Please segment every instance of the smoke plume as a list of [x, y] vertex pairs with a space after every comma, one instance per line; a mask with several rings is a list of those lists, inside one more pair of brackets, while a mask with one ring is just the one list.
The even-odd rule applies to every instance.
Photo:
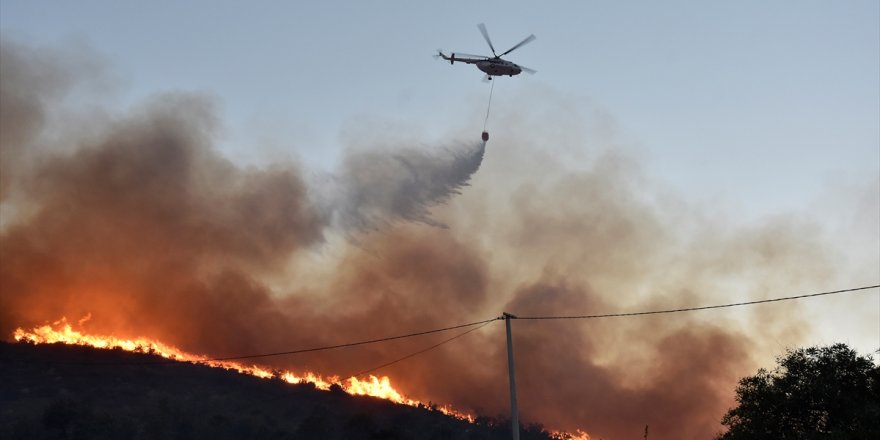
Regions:
[[[184, 94], [163, 94], [135, 109], [88, 126], [89, 135], [64, 137], [65, 146], [42, 150], [34, 144], [44, 132], [60, 129], [46, 124], [45, 113], [61, 103], [72, 80], [61, 65], [48, 63], [44, 52], [3, 40], [0, 85], [3, 218], [0, 239], [0, 332], [66, 318], [72, 321], [91, 313], [85, 328], [91, 333], [152, 337], [194, 353], [222, 356], [279, 351], [379, 337], [486, 319], [505, 311], [525, 315], [567, 315], [703, 305], [738, 292], [788, 292], [829, 279], [834, 267], [810, 224], [784, 217], [743, 228], [698, 211], [652, 182], [632, 157], [609, 151], [603, 139], [546, 134], [539, 139], [523, 129], [522, 114], [503, 115], [497, 125], [509, 127], [486, 152], [482, 143], [391, 150], [388, 145], [348, 153], [335, 176], [311, 182], [294, 166], [242, 167], [223, 157], [213, 146], [216, 123], [208, 98]], [[522, 420], [561, 429], [583, 428], [596, 438], [635, 438], [647, 423], [654, 435], [683, 439], [705, 438], [718, 431], [737, 379], [756, 365], [750, 354], [761, 342], [743, 322], [718, 313], [613, 320], [513, 322]], [[502, 323], [496, 323], [448, 345], [380, 371], [413, 396], [491, 415], [507, 413], [506, 355]], [[264, 359], [273, 366], [343, 375], [357, 373], [436, 342], [441, 334], [352, 349]], [[780, 313], [771, 307], [744, 317], [760, 324], [763, 335], [799, 334], [802, 323], [767, 319], [759, 313]], [[547, 151], [571, 143], [596, 154], [575, 168]], [[559, 133], [578, 133], [577, 127], [560, 126]], [[34, 155], [25, 167], [19, 158]]]

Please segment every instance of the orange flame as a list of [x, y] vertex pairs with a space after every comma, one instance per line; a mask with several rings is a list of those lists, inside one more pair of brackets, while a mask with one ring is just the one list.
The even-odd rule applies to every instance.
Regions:
[[561, 431], [550, 431], [551, 437], [558, 440], [591, 440], [589, 434], [577, 428], [574, 433], [565, 432]]
[[[425, 403], [408, 397], [394, 388], [389, 377], [370, 375], [362, 379], [351, 377], [343, 379], [337, 376], [323, 376], [308, 371], [300, 375], [288, 370], [281, 371], [273, 370], [254, 365], [247, 365], [231, 361], [217, 361], [203, 355], [190, 354], [170, 345], [146, 338], [122, 339], [113, 336], [89, 335], [73, 329], [66, 319], [62, 318], [54, 323], [36, 327], [28, 331], [18, 327], [12, 335], [16, 341], [36, 344], [59, 343], [86, 346], [102, 349], [121, 349], [126, 351], [153, 354], [172, 360], [204, 365], [231, 370], [265, 379], [278, 378], [292, 384], [311, 383], [317, 388], [325, 391], [336, 385], [350, 395], [378, 397], [400, 404], [416, 407], [430, 407]], [[451, 405], [429, 406], [446, 415], [473, 423], [476, 416], [455, 409]], [[590, 435], [579, 429], [572, 433], [561, 431], [550, 431], [551, 437], [560, 440], [590, 440]], [[81, 325], [91, 318], [90, 314], [77, 322]]]
[[[170, 345], [146, 338], [124, 339], [111, 336], [85, 334], [72, 328], [65, 317], [53, 323], [37, 327], [27, 331], [18, 327], [12, 335], [16, 341], [38, 344], [57, 343], [86, 346], [103, 349], [121, 349], [126, 351], [155, 354], [167, 359], [211, 366], [239, 372], [266, 379], [278, 378], [292, 384], [309, 383], [322, 390], [329, 390], [332, 385], [337, 385], [350, 395], [378, 397], [400, 404], [417, 407], [428, 407], [422, 402], [409, 398], [394, 388], [389, 377], [370, 375], [364, 378], [350, 377], [344, 380], [337, 376], [323, 376], [310, 372], [299, 374], [289, 371], [277, 371], [254, 365], [248, 365], [236, 362], [213, 360], [206, 356], [191, 354]], [[435, 408], [446, 415], [471, 422], [475, 420], [474, 416], [457, 410], [448, 405]], [[81, 325], [92, 316], [88, 316], [79, 321]]]

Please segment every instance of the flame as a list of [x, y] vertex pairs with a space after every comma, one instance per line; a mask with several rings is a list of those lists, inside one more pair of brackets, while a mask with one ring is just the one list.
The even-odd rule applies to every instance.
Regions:
[[[188, 353], [170, 345], [146, 338], [123, 339], [112, 336], [85, 334], [76, 330], [75, 331], [63, 316], [60, 320], [28, 330], [17, 328], [12, 335], [16, 341], [37, 344], [59, 343], [86, 346], [102, 349], [121, 349], [126, 351], [153, 354], [171, 360], [186, 362], [231, 370], [265, 379], [277, 378], [292, 384], [312, 383], [318, 389], [328, 391], [335, 384], [347, 393], [356, 396], [369, 396], [389, 400], [396, 403], [415, 407], [430, 408], [452, 417], [474, 423], [475, 416], [458, 410], [450, 405], [441, 405], [429, 404], [410, 398], [393, 387], [390, 377], [369, 375], [363, 378], [351, 377], [343, 379], [338, 376], [324, 376], [310, 372], [298, 374], [288, 370], [281, 371], [269, 369], [255, 365], [248, 365], [237, 362], [213, 360], [207, 356]], [[561, 440], [590, 440], [590, 435], [579, 429], [572, 433], [561, 431], [550, 431], [551, 438]], [[91, 318], [91, 313], [77, 322], [81, 325]]]
[[[311, 372], [299, 374], [288, 370], [278, 371], [255, 365], [248, 365], [237, 362], [213, 360], [207, 356], [188, 353], [170, 345], [146, 338], [123, 339], [112, 336], [87, 334], [73, 329], [65, 317], [55, 322], [28, 330], [17, 328], [12, 335], [16, 341], [37, 344], [59, 343], [86, 346], [102, 349], [121, 349], [126, 351], [153, 354], [167, 359], [211, 366], [231, 370], [265, 379], [277, 378], [292, 384], [309, 383], [322, 390], [329, 390], [335, 384], [349, 394], [359, 396], [368, 396], [385, 399], [400, 404], [416, 407], [430, 407], [422, 402], [408, 397], [393, 387], [390, 377], [369, 375], [363, 378], [351, 377], [344, 379], [337, 376], [324, 376]], [[433, 407], [446, 415], [471, 422], [476, 419], [473, 415], [457, 410], [448, 405]], [[80, 325], [92, 318], [90, 314], [79, 321]]]
[[574, 433], [572, 433], [561, 431], [550, 431], [551, 437], [557, 440], [592, 440], [589, 434], [577, 428]]

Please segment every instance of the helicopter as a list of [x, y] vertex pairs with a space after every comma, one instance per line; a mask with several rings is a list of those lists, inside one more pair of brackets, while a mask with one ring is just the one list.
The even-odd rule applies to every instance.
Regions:
[[530, 35], [520, 42], [508, 50], [499, 55], [496, 53], [487, 31], [485, 24], [481, 23], [477, 26], [488, 44], [492, 52], [493, 57], [458, 53], [452, 53], [448, 56], [439, 50], [435, 58], [441, 58], [448, 61], [452, 64], [457, 61], [469, 64], [475, 64], [478, 69], [486, 73], [485, 80], [491, 80], [493, 76], [512, 76], [517, 75], [524, 71], [531, 74], [537, 73], [534, 70], [500, 58], [516, 49], [536, 39], [534, 34]]

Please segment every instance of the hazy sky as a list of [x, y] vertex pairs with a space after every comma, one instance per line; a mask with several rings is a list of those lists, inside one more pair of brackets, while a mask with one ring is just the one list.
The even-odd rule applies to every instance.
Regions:
[[[0, 3], [1, 38], [52, 49], [59, 58], [68, 52], [75, 63], [100, 63], [102, 73], [83, 96], [71, 96], [66, 103], [82, 101], [77, 113], [94, 112], [95, 121], [167, 91], [201, 92], [212, 99], [220, 125], [219, 147], [237, 165], [261, 165], [281, 160], [301, 161], [306, 172], [334, 171], [348, 149], [395, 139], [427, 148], [461, 140], [477, 141], [483, 126], [489, 87], [476, 67], [432, 59], [437, 49], [474, 54], [490, 53], [476, 26], [484, 21], [499, 53], [534, 32], [538, 39], [505, 57], [539, 72], [496, 80], [486, 156], [469, 189], [450, 204], [447, 214], [468, 208], [454, 233], [469, 244], [491, 243], [486, 264], [502, 267], [520, 251], [496, 225], [468, 225], [469, 218], [502, 220], [529, 191], [542, 195], [525, 204], [552, 228], [555, 212], [584, 214], [572, 221], [589, 223], [592, 211], [570, 206], [591, 197], [558, 192], [583, 190], [584, 185], [556, 185], [590, 179], [597, 171], [576, 173], [607, 157], [624, 157], [622, 177], [639, 180], [632, 191], [596, 193], [596, 210], [617, 206], [616, 195], [651, 201], [637, 204], [635, 220], [659, 218], [660, 231], [644, 229], [686, 249], [697, 263], [664, 258], [663, 241], [642, 235], [618, 268], [603, 257], [591, 262], [598, 273], [585, 285], [602, 292], [604, 271], [624, 290], [636, 285], [651, 290], [666, 282], [674, 292], [689, 292], [691, 272], [732, 274], [730, 279], [702, 280], [703, 286], [721, 287], [711, 300], [746, 289], [735, 301], [857, 287], [880, 282], [880, 5], [877, 1], [599, 2], [348, 1], [294, 2], [153, 1], [149, 2], [86, 1], [60, 2], [4, 0]], [[880, 348], [880, 297], [876, 291], [857, 298], [818, 301], [798, 309], [815, 333], [776, 341], [779, 351], [792, 344], [851, 343], [864, 353]], [[749, 334], [790, 318], [774, 309], [755, 308]], [[781, 268], [746, 261], [740, 274], [739, 255], [773, 256], [775, 251], [794, 262]], [[633, 269], [642, 253], [682, 267], [660, 268], [636, 281], [645, 271]], [[701, 240], [729, 252], [730, 259], [700, 259]], [[547, 256], [531, 255], [536, 267], [551, 266], [558, 250], [548, 241]], [[783, 249], [742, 249], [774, 241], [774, 224]], [[575, 247], [563, 223], [550, 236]], [[484, 194], [502, 194], [509, 199], [482, 201]], [[834, 276], [811, 270], [815, 267], [834, 267]], [[647, 294], [639, 290], [625, 305], [631, 306]], [[519, 177], [550, 168], [555, 175]], [[575, 203], [543, 206], [542, 198]], [[612, 232], [598, 242], [616, 246]], [[535, 169], [521, 166], [534, 154]], [[798, 240], [824, 245], [799, 247]], [[607, 299], [621, 292], [606, 288]], [[546, 165], [557, 154], [559, 164]], [[570, 258], [580, 266], [580, 253]]]
[[[484, 21], [500, 52], [533, 32], [539, 39], [507, 56], [539, 73], [498, 80], [495, 109], [547, 106], [541, 94], [565, 95], [575, 107], [584, 101], [607, 112], [629, 147], [645, 154], [651, 173], [700, 198], [727, 197], [747, 212], [761, 214], [806, 206], [827, 184], [878, 175], [880, 100], [880, 22], [877, 1], [719, 2], [415, 2], [403, 1], [339, 2], [121, 2], [101, 1], [55, 2], [5, 0], [0, 7], [3, 34], [41, 44], [87, 45], [111, 64], [125, 104], [164, 90], [202, 91], [215, 95], [226, 130], [225, 145], [242, 159], [265, 160], [266, 151], [294, 155], [304, 161], [328, 168], [344, 145], [346, 132], [365, 118], [438, 138], [465, 127], [479, 135], [488, 87], [474, 66], [450, 65], [430, 57], [437, 48], [479, 54], [489, 53], [475, 25]], [[505, 129], [489, 122], [494, 133]]]

